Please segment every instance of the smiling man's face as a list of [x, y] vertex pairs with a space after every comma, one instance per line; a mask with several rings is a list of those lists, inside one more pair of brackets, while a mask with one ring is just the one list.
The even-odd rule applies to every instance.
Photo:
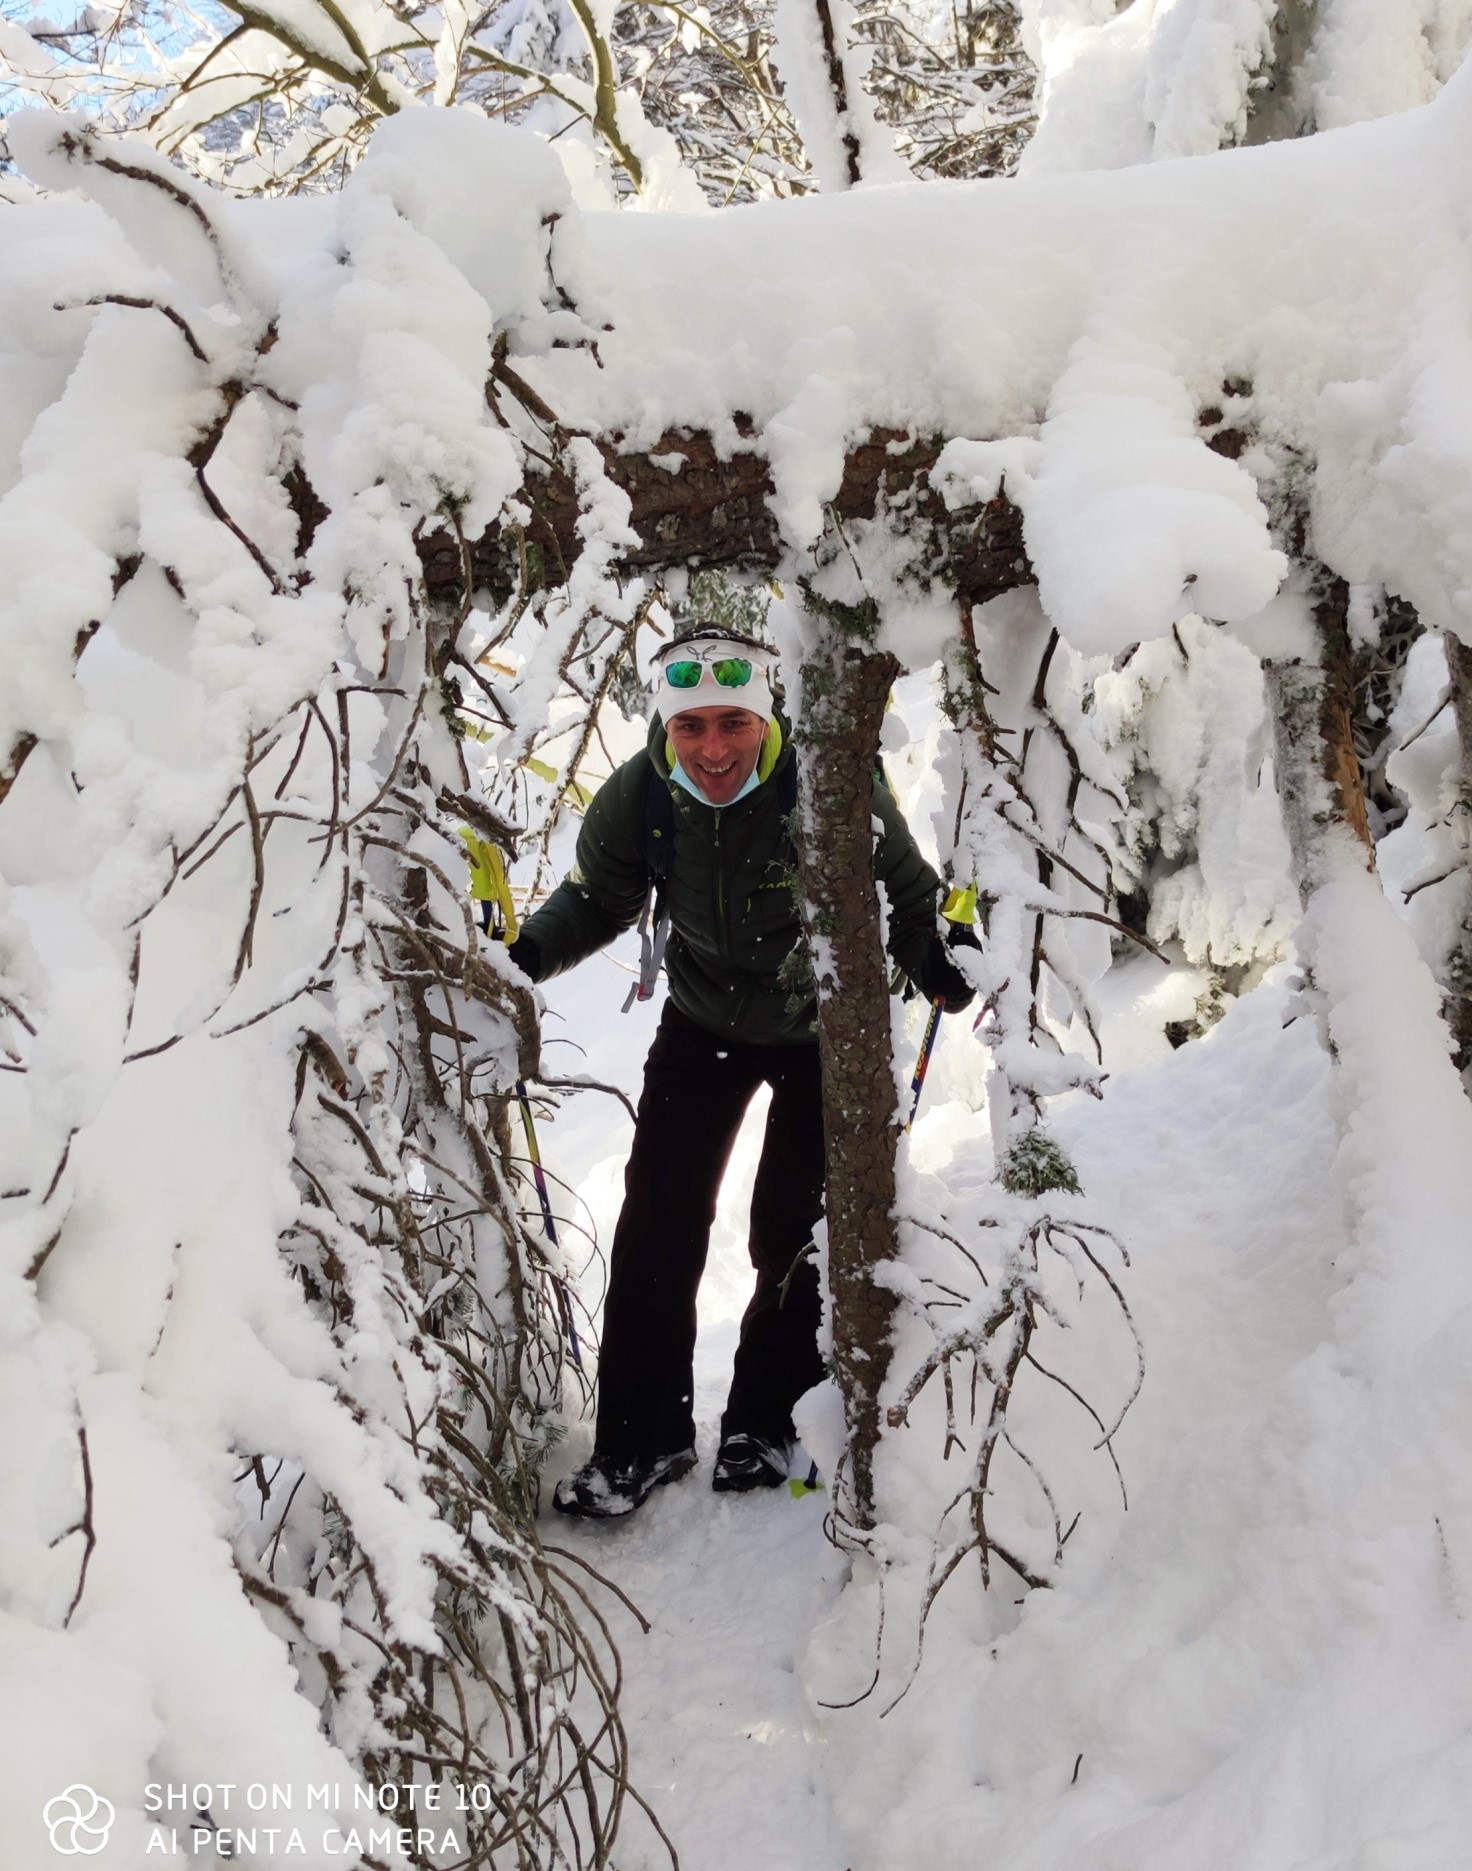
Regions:
[[667, 721], [666, 732], [680, 765], [712, 804], [723, 805], [732, 802], [756, 767], [766, 733], [767, 720], [747, 709], [716, 706], [684, 710]]

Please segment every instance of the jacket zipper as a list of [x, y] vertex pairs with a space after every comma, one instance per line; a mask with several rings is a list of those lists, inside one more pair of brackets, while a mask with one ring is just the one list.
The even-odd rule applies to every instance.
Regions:
[[[714, 847], [716, 878], [716, 905], [720, 950], [723, 959], [730, 960], [735, 949], [728, 924], [721, 838], [722, 812], [715, 816]], [[743, 977], [729, 994], [726, 1015], [727, 1029], [734, 1038], [738, 1034], [754, 993], [754, 984]]]
[[718, 810], [714, 816], [713, 850], [716, 886], [716, 913], [719, 951], [723, 960], [730, 960], [730, 946], [726, 924], [725, 897], [720, 829], [721, 825], [721, 815]]

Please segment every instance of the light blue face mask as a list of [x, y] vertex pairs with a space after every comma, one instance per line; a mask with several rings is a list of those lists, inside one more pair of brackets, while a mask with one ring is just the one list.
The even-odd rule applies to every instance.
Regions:
[[711, 801], [677, 761], [671, 770], [671, 778], [700, 802], [716, 810], [723, 809], [723, 805], [733, 804], [755, 791], [761, 782], [755, 768], [748, 776], [742, 787], [732, 799], [721, 804]]

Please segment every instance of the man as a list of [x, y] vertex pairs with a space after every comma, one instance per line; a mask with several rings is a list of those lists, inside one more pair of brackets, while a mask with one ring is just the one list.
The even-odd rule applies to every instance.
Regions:
[[[700, 626], [674, 641], [657, 659], [655, 707], [647, 751], [617, 768], [588, 807], [571, 875], [524, 924], [510, 956], [536, 982], [577, 964], [636, 921], [651, 891], [653, 841], [666, 837], [669, 998], [647, 1061], [621, 1213], [613, 1236], [602, 1338], [594, 1456], [555, 1489], [554, 1507], [571, 1515], [608, 1519], [634, 1511], [655, 1486], [679, 1478], [696, 1464], [692, 1405], [696, 1302], [721, 1180], [747, 1105], [762, 1082], [773, 1092], [752, 1201], [750, 1249], [758, 1283], [742, 1325], [712, 1485], [723, 1492], [777, 1486], [786, 1478], [794, 1402], [824, 1374], [815, 1342], [821, 1307], [817, 1272], [808, 1252], [824, 1198], [823, 1129], [814, 995], [794, 992], [782, 969], [801, 939], [788, 815], [795, 799], [795, 762], [772, 691], [772, 653], [756, 642], [714, 626]], [[873, 811], [883, 826], [874, 861], [889, 907], [889, 952], [924, 994], [956, 1011], [972, 997], [938, 934], [939, 878], [921, 857], [888, 789], [876, 779]]]

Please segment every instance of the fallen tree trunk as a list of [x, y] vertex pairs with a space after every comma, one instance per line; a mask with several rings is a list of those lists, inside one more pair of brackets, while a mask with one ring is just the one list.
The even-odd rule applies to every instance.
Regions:
[[[710, 435], [669, 431], [649, 450], [622, 454], [617, 436], [597, 442], [611, 480], [631, 498], [630, 523], [640, 542], [620, 560], [629, 574], [673, 568], [769, 572], [778, 566], [784, 549], [770, 503], [774, 490], [767, 459], [752, 449], [721, 458]], [[944, 438], [908, 438], [880, 429], [850, 452], [832, 510], [842, 522], [874, 517], [882, 503], [903, 507], [909, 532], [933, 541], [933, 572], [974, 604], [1034, 580], [1022, 539], [1022, 514], [1005, 496], [968, 509], [950, 512], [927, 478], [944, 445]], [[469, 544], [472, 584], [503, 601], [521, 581], [521, 547], [533, 555], [534, 585], [561, 583], [581, 550], [577, 489], [570, 474], [561, 469], [529, 477], [523, 496], [533, 513], [522, 540], [500, 528]], [[454, 601], [463, 595], [465, 559], [455, 535], [443, 530], [426, 537], [420, 547], [429, 594]]]
[[[774, 490], [766, 457], [750, 449], [722, 458], [708, 434], [669, 431], [650, 450], [622, 453], [618, 435], [596, 443], [613, 482], [631, 497], [631, 525], [640, 543], [624, 555], [619, 568], [631, 574], [675, 568], [767, 572], [778, 566], [784, 549], [769, 502]], [[951, 513], [927, 480], [944, 444], [942, 438], [913, 439], [879, 429], [849, 454], [833, 510], [841, 522], [873, 518], [882, 503], [903, 506], [912, 533], [933, 543], [929, 571], [974, 604], [1034, 580], [1022, 539], [1022, 515], [1006, 497]], [[501, 604], [524, 583], [532, 590], [562, 584], [581, 551], [577, 489], [571, 474], [560, 461], [548, 472], [530, 474], [522, 495], [533, 516], [521, 536], [500, 527], [465, 543], [446, 527], [424, 535], [419, 547], [428, 599], [457, 614], [477, 591]], [[304, 555], [327, 511], [305, 476], [294, 470], [283, 483], [298, 522], [298, 554]], [[0, 750], [0, 802], [6, 797], [37, 742], [25, 733]], [[133, 557], [120, 564], [116, 584], [125, 582], [139, 562]], [[92, 632], [78, 639], [78, 658]]]

